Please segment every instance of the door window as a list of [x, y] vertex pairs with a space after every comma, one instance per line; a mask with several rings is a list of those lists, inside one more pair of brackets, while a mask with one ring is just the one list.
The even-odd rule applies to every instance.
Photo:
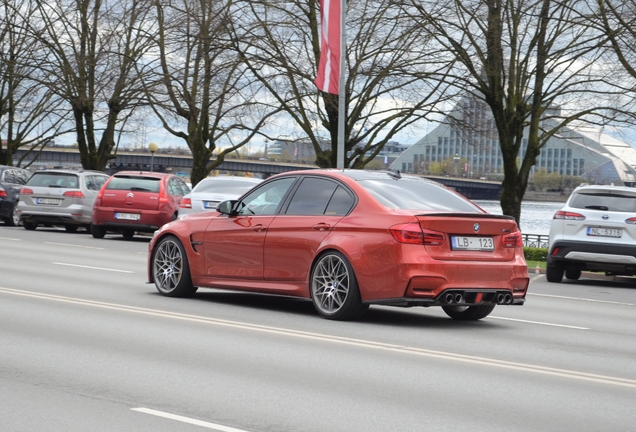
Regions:
[[295, 177], [289, 177], [272, 181], [257, 189], [245, 197], [240, 203], [238, 213], [240, 215], [271, 215], [276, 214], [276, 211], [290, 187], [296, 179]]
[[306, 177], [302, 182], [296, 191], [286, 211], [286, 215], [320, 215], [324, 214], [334, 192], [339, 185], [335, 182], [325, 179], [313, 177]]

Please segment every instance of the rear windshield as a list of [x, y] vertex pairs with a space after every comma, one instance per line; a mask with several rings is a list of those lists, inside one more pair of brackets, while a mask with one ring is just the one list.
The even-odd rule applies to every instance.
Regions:
[[241, 180], [231, 181], [209, 181], [207, 182], [203, 181], [194, 188], [192, 192], [205, 192], [229, 194], [237, 195], [241, 195], [254, 187], [258, 183]]
[[375, 199], [388, 208], [410, 210], [484, 213], [481, 209], [468, 200], [436, 183], [424, 180], [403, 178], [399, 180], [387, 179], [360, 180], [359, 184], [372, 194]]
[[107, 184], [106, 189], [113, 190], [127, 190], [136, 191], [153, 192], [158, 193], [160, 190], [160, 178], [148, 177], [134, 177], [116, 176], [111, 179], [111, 181]]
[[636, 197], [632, 195], [615, 193], [601, 192], [603, 193], [578, 193], [573, 196], [569, 205], [571, 207], [575, 208], [605, 211], [630, 212], [636, 212]]
[[37, 172], [28, 180], [27, 185], [37, 187], [67, 188], [79, 188], [79, 180], [77, 175], [68, 173], [41, 173]]

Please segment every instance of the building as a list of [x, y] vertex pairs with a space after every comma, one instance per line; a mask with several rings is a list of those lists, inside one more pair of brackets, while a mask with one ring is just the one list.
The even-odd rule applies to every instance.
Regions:
[[[432, 131], [405, 151], [391, 164], [391, 168], [402, 172], [427, 174], [431, 162], [452, 161], [455, 165], [455, 174], [466, 178], [484, 178], [499, 180], [503, 178], [503, 161], [497, 134], [489, 108], [482, 102], [464, 99], [443, 122]], [[552, 173], [582, 177], [594, 184], [611, 184], [636, 186], [636, 150], [628, 144], [592, 128], [581, 126], [562, 127], [561, 132], [550, 138], [542, 149], [531, 174], [542, 168]], [[520, 151], [521, 159], [525, 156], [528, 141], [524, 137]]]

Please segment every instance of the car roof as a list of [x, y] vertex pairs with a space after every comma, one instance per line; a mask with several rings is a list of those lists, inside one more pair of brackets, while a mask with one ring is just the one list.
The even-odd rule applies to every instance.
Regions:
[[626, 192], [632, 194], [636, 194], [636, 188], [632, 187], [623, 186], [607, 185], [596, 185], [582, 184], [573, 190], [572, 194], [579, 193], [587, 191], [606, 192], [614, 191], [617, 192]]
[[162, 178], [171, 177], [175, 175], [171, 173], [164, 173], [145, 171], [120, 171], [116, 173], [115, 172], [114, 176], [126, 176], [135, 177], [133, 176], [142, 177], [151, 177]]
[[45, 169], [43, 170], [38, 170], [33, 174], [46, 173], [50, 173], [73, 174], [99, 174], [108, 176], [109, 175], [101, 171], [93, 170], [82, 170], [78, 171], [76, 170], [54, 169]]

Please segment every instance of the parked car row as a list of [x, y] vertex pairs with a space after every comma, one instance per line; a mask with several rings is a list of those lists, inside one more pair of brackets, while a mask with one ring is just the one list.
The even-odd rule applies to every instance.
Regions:
[[153, 232], [165, 224], [177, 218], [182, 212], [187, 213], [216, 210], [216, 205], [221, 200], [237, 198], [262, 180], [238, 177], [222, 177], [206, 179], [199, 183], [197, 195], [191, 196], [190, 187], [176, 175], [163, 173], [130, 171], [120, 172], [110, 176], [100, 171], [42, 170], [31, 174], [26, 170], [14, 167], [0, 166], [0, 215], [7, 225], [16, 226], [21, 222], [26, 230], [35, 230], [39, 226], [62, 226], [69, 232], [74, 232], [83, 227], [96, 238], [103, 238], [107, 232], [117, 232], [129, 239], [139, 232]]

